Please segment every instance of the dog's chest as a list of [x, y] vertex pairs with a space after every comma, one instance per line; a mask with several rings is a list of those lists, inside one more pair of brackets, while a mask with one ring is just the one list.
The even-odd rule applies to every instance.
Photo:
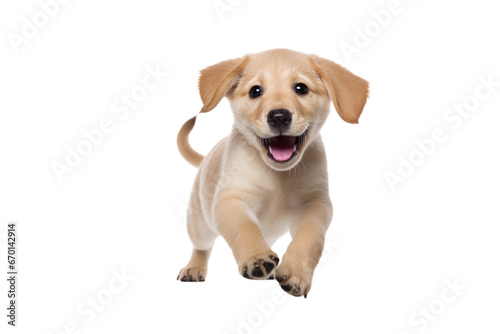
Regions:
[[304, 212], [305, 198], [310, 191], [309, 179], [306, 173], [300, 173], [295, 171], [278, 173], [264, 169], [252, 160], [244, 164], [239, 159], [231, 159], [226, 163], [219, 188], [220, 194], [237, 194], [245, 204], [251, 216], [259, 226], [265, 238], [272, 241], [278, 238], [289, 230], [290, 225], [300, 220]]
[[290, 225], [300, 219], [303, 211], [303, 200], [300, 188], [295, 188], [293, 183], [288, 182], [283, 183], [278, 180], [268, 179], [261, 179], [260, 186], [255, 188], [255, 192], [248, 199], [247, 206], [255, 217], [265, 238], [270, 240], [274, 240], [288, 231]]

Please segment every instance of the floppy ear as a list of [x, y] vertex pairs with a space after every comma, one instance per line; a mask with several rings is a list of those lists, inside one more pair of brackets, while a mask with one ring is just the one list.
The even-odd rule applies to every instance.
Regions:
[[201, 71], [199, 79], [199, 90], [203, 105], [203, 106], [200, 112], [207, 112], [213, 109], [228, 92], [233, 87], [237, 84], [239, 78], [238, 75], [244, 68], [248, 58], [236, 58], [234, 59], [230, 59], [208, 67]]
[[332, 61], [313, 55], [311, 55], [311, 62], [314, 68], [326, 84], [327, 90], [332, 101], [340, 117], [345, 121], [349, 123], [357, 123], [366, 102], [368, 95], [368, 89], [369, 85], [367, 81], [355, 75], [346, 69]]

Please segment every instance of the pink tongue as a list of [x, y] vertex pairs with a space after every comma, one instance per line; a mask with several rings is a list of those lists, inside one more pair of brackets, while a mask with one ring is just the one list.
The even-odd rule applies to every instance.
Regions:
[[275, 160], [280, 161], [285, 161], [289, 159], [292, 155], [294, 151], [294, 145], [289, 145], [284, 147], [276, 146], [271, 146], [269, 147], [271, 155], [273, 156]]

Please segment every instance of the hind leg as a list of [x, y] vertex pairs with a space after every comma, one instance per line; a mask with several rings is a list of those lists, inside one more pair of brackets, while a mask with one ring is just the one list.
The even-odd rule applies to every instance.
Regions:
[[185, 282], [205, 281], [208, 262], [214, 242], [217, 236], [206, 224], [201, 210], [197, 210], [193, 208], [193, 204], [189, 206], [187, 216], [187, 227], [189, 236], [193, 244], [193, 249], [191, 257], [186, 266], [180, 270], [177, 280]]
[[199, 281], [200, 282], [205, 281], [207, 269], [208, 260], [212, 249], [204, 250], [193, 249], [190, 261], [188, 263], [180, 272], [176, 279], [185, 282], [195, 282]]

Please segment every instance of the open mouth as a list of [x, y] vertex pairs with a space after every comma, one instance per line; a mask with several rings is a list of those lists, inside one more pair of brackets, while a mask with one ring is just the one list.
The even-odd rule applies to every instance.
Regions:
[[292, 159], [297, 153], [301, 145], [305, 140], [308, 130], [305, 130], [301, 135], [297, 136], [293, 136], [281, 135], [273, 137], [265, 138], [260, 138], [261, 142], [264, 146], [266, 148], [268, 157], [278, 162], [286, 162]]

